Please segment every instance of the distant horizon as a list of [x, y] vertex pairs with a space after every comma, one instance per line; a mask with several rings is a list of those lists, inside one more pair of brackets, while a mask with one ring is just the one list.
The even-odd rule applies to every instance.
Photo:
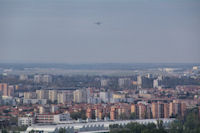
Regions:
[[200, 62], [90, 62], [82, 63], [84, 62], [76, 63], [72, 63], [68, 62], [70, 63], [62, 62], [54, 62], [56, 63], [52, 62], [0, 62], [0, 64], [56, 64], [60, 65], [59, 64], [63, 65], [67, 64], [65, 65], [86, 65], [101, 64], [199, 64], [200, 66]]
[[39, 68], [46, 69], [53, 68], [58, 69], [77, 70], [135, 70], [144, 69], [163, 68], [188, 68], [186, 69], [191, 68], [194, 66], [200, 66], [200, 63], [83, 63], [78, 64], [60, 63], [0, 63], [0, 68], [4, 68], [4, 69], [8, 68], [15, 69], [34, 68]]

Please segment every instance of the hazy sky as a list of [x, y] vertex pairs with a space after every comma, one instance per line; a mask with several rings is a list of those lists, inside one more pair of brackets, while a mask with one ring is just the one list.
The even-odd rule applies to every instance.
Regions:
[[[153, 63], [170, 62], [200, 62], [200, 0], [0, 0], [0, 62], [18, 62], [22, 63], [26, 62], [70, 63], [128, 63], [155, 62]], [[101, 21], [101, 25], [94, 24]]]

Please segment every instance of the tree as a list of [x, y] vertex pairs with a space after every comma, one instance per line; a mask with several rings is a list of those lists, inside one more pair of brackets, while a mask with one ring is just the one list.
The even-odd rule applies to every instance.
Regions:
[[171, 133], [200, 133], [200, 122], [198, 112], [198, 108], [194, 108], [194, 109], [187, 110], [186, 113], [185, 117], [181, 118], [177, 118], [179, 119], [175, 121], [171, 124], [169, 131]]
[[198, 118], [198, 113], [196, 109], [192, 110], [191, 109], [191, 113], [190, 111], [188, 115], [187, 113], [186, 119], [184, 125], [184, 132], [189, 132], [194, 133], [192, 132], [196, 133], [196, 131], [200, 130], [200, 122]]
[[128, 117], [126, 113], [122, 113], [119, 117], [121, 120], [125, 120], [129, 118]]
[[59, 131], [59, 133], [66, 133], [66, 129], [64, 128], [60, 128]]
[[134, 123], [130, 123], [124, 126], [117, 125], [117, 124], [110, 126], [110, 132], [113, 133], [166, 133], [168, 132], [164, 129], [162, 121], [159, 121], [158, 124], [158, 128], [154, 123], [150, 123], [146, 125], [144, 124]]
[[70, 114], [71, 118], [76, 120], [80, 118], [85, 120], [86, 118], [86, 112], [83, 110], [79, 112], [73, 112]]
[[109, 132], [112, 133], [131, 133], [130, 129], [126, 128], [120, 129], [117, 128], [113, 129]]
[[137, 119], [136, 113], [134, 112], [130, 114], [130, 119], [133, 119], [131, 120], [136, 119]]
[[35, 131], [33, 129], [28, 133], [34, 133]]
[[180, 122], [182, 121], [176, 120], [170, 125], [170, 133], [183, 133], [183, 123]]
[[157, 124], [158, 130], [159, 133], [166, 133], [168, 132], [164, 129], [163, 122], [162, 120], [157, 120]]
[[0, 132], [4, 133], [8, 133], [9, 132], [5, 129], [1, 129], [3, 130]]
[[127, 125], [123, 126], [117, 125], [117, 124], [110, 126], [110, 132], [113, 133], [200, 133], [200, 119], [199, 112], [198, 108], [196, 108], [186, 111], [186, 113], [185, 117], [177, 117], [177, 120], [176, 120], [172, 123], [168, 129], [165, 129], [165, 126], [163, 125], [163, 121], [158, 120], [157, 123], [157, 125], [153, 123], [150, 123], [146, 125], [145, 124], [133, 123], [128, 123]]

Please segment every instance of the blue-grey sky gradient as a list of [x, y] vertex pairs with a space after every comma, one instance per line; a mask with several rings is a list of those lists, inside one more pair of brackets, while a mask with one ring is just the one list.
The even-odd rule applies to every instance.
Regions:
[[[150, 63], [179, 63], [200, 62], [200, 0], [0, 0], [0, 62], [41, 63], [107, 63], [111, 62], [126, 63], [139, 63], [143, 62]], [[102, 22], [102, 25], [96, 25], [95, 22]]]

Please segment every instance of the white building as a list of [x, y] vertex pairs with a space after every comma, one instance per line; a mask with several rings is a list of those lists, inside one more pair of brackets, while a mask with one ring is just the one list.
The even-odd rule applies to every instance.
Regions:
[[108, 85], [109, 79], [101, 79], [101, 86], [104, 87]]
[[59, 106], [53, 105], [51, 107], [51, 113], [56, 113], [54, 112], [58, 111], [59, 108], [57, 107]]
[[[141, 119], [139, 120], [132, 120], [114, 121], [106, 121], [88, 122], [76, 123], [72, 122], [67, 124], [49, 125], [35, 125], [28, 127], [26, 131], [27, 133], [33, 130], [42, 132], [47, 133], [58, 132], [60, 128], [65, 128], [67, 133], [85, 132], [90, 133], [105, 132], [109, 132], [109, 126], [112, 125], [116, 124], [121, 125], [123, 126], [128, 124], [129, 123], [133, 122], [141, 124], [146, 124], [153, 123], [157, 124], [157, 119]], [[163, 121], [163, 126], [167, 128], [175, 119], [159, 119]]]
[[23, 104], [42, 104], [43, 105], [47, 104], [47, 99], [23, 99]]
[[62, 92], [58, 92], [60, 93], [57, 93], [57, 103], [61, 104], [59, 103], [64, 104], [66, 103], [66, 93]]
[[31, 126], [34, 122], [34, 118], [32, 117], [18, 117], [18, 126]]
[[70, 114], [68, 113], [62, 113], [64, 114], [60, 114], [54, 115], [54, 123], [58, 123], [56, 124], [61, 123], [65, 123], [70, 121], [71, 119]]
[[110, 101], [109, 94], [108, 92], [100, 92], [100, 95], [99, 93], [101, 101], [105, 103], [108, 103]]
[[158, 88], [159, 86], [158, 79], [154, 79], [156, 80], [153, 80], [153, 88]]
[[70, 123], [68, 122], [72, 119], [71, 118], [69, 113], [65, 113], [61, 114], [36, 114], [35, 119], [36, 123], [51, 124], [57, 124], [66, 123]]
[[145, 89], [141, 89], [140, 91], [139, 89], [139, 94], [147, 94], [148, 91]]
[[37, 95], [36, 96], [36, 92], [24, 92], [24, 99], [35, 99]]
[[40, 106], [38, 107], [39, 109], [39, 114], [43, 114], [47, 111], [46, 110], [44, 106]]
[[22, 80], [28, 80], [28, 76], [23, 74], [21, 75], [20, 75], [19, 79]]
[[137, 85], [139, 89], [142, 88], [142, 77], [141, 76], [137, 76]]
[[48, 92], [49, 96], [49, 98], [48, 98], [51, 102], [55, 102], [57, 99], [57, 90], [49, 90], [49, 94]]

